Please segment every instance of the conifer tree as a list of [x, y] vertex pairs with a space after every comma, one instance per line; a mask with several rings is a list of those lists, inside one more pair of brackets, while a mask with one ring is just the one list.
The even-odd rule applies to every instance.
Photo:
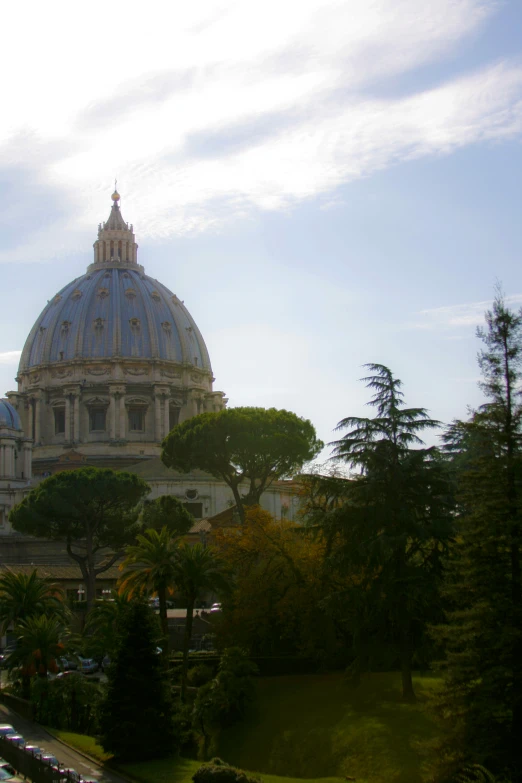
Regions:
[[170, 690], [157, 648], [160, 631], [155, 614], [145, 603], [134, 601], [129, 604], [126, 615], [120, 626], [120, 637], [114, 659], [108, 670], [108, 684], [105, 698], [100, 711], [100, 726], [101, 742], [105, 751], [113, 753], [119, 761], [137, 761], [161, 757], [176, 752], [179, 744], [174, 730], [173, 717], [173, 705]]
[[374, 418], [349, 417], [341, 421], [336, 429], [349, 429], [343, 438], [333, 443], [335, 455], [359, 470], [347, 487], [341, 507], [324, 516], [324, 524], [337, 532], [341, 545], [334, 557], [334, 566], [352, 574], [354, 583], [349, 600], [352, 611], [351, 619], [357, 660], [363, 655], [373, 657], [385, 647], [400, 659], [403, 698], [413, 699], [412, 665], [413, 657], [423, 644], [427, 622], [435, 617], [439, 607], [439, 587], [442, 570], [442, 556], [452, 535], [450, 486], [446, 469], [436, 447], [425, 448], [418, 432], [440, 426], [438, 422], [430, 418], [424, 408], [406, 408], [400, 382], [385, 365], [368, 364], [372, 375], [363, 379], [375, 393], [369, 404], [377, 409]]
[[522, 312], [515, 313], [506, 307], [502, 294], [498, 292], [491, 311], [485, 312], [486, 328], [477, 331], [485, 347], [477, 356], [482, 374], [481, 387], [488, 401], [471, 415], [469, 422], [454, 422], [448, 434], [449, 449], [455, 465], [460, 509], [457, 541], [452, 550], [446, 591], [452, 610], [448, 612], [447, 624], [436, 629], [435, 634], [447, 646], [444, 667], [445, 685], [440, 698], [439, 708], [449, 729], [448, 758], [456, 763], [468, 760], [481, 763], [495, 772], [508, 774], [513, 783], [522, 782], [522, 613], [521, 548], [522, 410], [520, 392], [522, 376]]

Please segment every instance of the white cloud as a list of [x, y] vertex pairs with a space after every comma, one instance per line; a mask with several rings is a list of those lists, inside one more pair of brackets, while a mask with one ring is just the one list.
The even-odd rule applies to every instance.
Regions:
[[[389, 79], [440, 58], [479, 29], [496, 8], [494, 0], [439, 0], [435, 5], [414, 0], [300, 0], [266, 0], [262, 3], [234, 3], [223, 0], [183, 7], [153, 0], [145, 5], [133, 1], [124, 6], [91, 2], [81, 21], [82, 36], [70, 35], [70, 26], [77, 28], [69, 3], [55, 2], [51, 25], [46, 7], [33, 2], [31, 27], [24, 27], [24, 48], [32, 57], [20, 56], [18, 40], [6, 40], [0, 55], [0, 66], [11, 75], [5, 84], [4, 103], [10, 107], [0, 127], [0, 164], [31, 166], [48, 185], [74, 193], [75, 227], [92, 227], [100, 220], [100, 193], [106, 194], [112, 173], [119, 174], [126, 220], [139, 215], [139, 236], [164, 236], [212, 230], [255, 209], [280, 211], [303, 199], [329, 193], [342, 184], [412, 157], [443, 154], [479, 141], [509, 137], [522, 132], [522, 65], [500, 62], [430, 89], [399, 97], [379, 97], [375, 90]], [[10, 4], [6, 27], [19, 28], [24, 8]], [[14, 255], [19, 260], [32, 255], [31, 239]], [[40, 235], [39, 248], [48, 245]]]
[[0, 352], [0, 365], [9, 365], [18, 363], [21, 355], [21, 350], [15, 350], [13, 351]]
[[[406, 328], [422, 329], [426, 330], [464, 328], [468, 329], [484, 324], [484, 312], [492, 307], [492, 300], [482, 301], [427, 309], [420, 311], [421, 320], [407, 326]], [[522, 304], [522, 293], [504, 297], [505, 305], [517, 310]]]

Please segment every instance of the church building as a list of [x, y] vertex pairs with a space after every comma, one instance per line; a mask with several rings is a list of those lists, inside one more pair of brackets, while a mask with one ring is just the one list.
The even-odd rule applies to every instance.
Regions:
[[[94, 247], [94, 257], [85, 274], [64, 286], [47, 304], [31, 329], [22, 352], [17, 378], [18, 388], [0, 401], [0, 535], [14, 536], [8, 521], [9, 509], [40, 480], [57, 471], [85, 465], [130, 470], [139, 474], [152, 486], [151, 498], [170, 493], [180, 498], [197, 520], [214, 516], [232, 505], [232, 494], [226, 485], [205, 473], [179, 474], [165, 467], [160, 459], [162, 441], [174, 425], [202, 412], [222, 410], [228, 401], [223, 392], [213, 390], [214, 379], [208, 351], [198, 327], [183, 302], [163, 284], [147, 275], [138, 261], [138, 249], [132, 225], [124, 222], [119, 205], [120, 195], [114, 191], [109, 219], [100, 225]], [[275, 482], [263, 497], [263, 505], [276, 516], [294, 517], [297, 501], [290, 482]]]

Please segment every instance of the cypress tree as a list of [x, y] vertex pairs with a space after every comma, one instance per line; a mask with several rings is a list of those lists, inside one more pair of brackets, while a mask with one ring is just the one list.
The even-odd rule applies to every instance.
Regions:
[[113, 753], [118, 760], [133, 761], [150, 759], [168, 755], [178, 750], [178, 742], [174, 731], [173, 708], [170, 687], [161, 662], [161, 656], [157, 654], [157, 642], [160, 632], [156, 616], [145, 603], [132, 601], [121, 624], [121, 634], [114, 659], [108, 670], [108, 688], [100, 713], [100, 726], [101, 742], [105, 751]]

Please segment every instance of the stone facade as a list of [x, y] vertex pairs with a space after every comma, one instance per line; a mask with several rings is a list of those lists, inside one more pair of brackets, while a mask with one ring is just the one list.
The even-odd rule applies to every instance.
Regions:
[[10, 532], [10, 526], [8, 520], [9, 511], [14, 505], [22, 500], [24, 493], [29, 490], [32, 474], [32, 441], [24, 436], [20, 419], [16, 410], [7, 399], [0, 399], [0, 535]]

